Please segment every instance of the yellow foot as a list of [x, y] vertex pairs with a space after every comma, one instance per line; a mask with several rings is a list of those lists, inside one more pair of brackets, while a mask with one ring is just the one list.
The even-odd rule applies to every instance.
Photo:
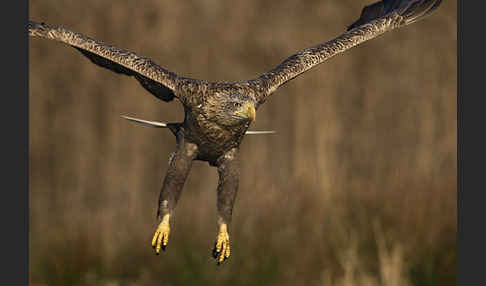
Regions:
[[220, 226], [219, 232], [217, 237], [213, 251], [213, 256], [216, 260], [218, 265], [225, 261], [225, 260], [229, 258], [230, 254], [230, 248], [229, 235], [227, 231], [227, 225], [223, 223]]
[[169, 222], [170, 214], [165, 214], [163, 217], [162, 221], [159, 225], [153, 237], [152, 243], [152, 247], [154, 248], [157, 255], [160, 253], [160, 249], [165, 250], [167, 246], [170, 233], [170, 227]]

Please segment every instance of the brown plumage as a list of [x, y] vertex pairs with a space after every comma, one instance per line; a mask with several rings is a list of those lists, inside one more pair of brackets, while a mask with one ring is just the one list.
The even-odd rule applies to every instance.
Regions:
[[169, 166], [160, 195], [157, 217], [161, 222], [154, 235], [152, 244], [158, 252], [166, 247], [170, 231], [169, 217], [175, 208], [193, 160], [203, 160], [218, 168], [219, 177], [217, 206], [220, 230], [215, 244], [214, 255], [219, 264], [230, 255], [228, 228], [231, 219], [233, 206], [238, 188], [239, 172], [239, 146], [251, 123], [255, 118], [255, 112], [268, 96], [273, 93], [282, 85], [328, 59], [357, 45], [396, 28], [407, 25], [421, 19], [439, 6], [442, 0], [384, 0], [365, 7], [362, 11], [361, 17], [351, 25], [345, 33], [325, 43], [297, 52], [269, 71], [254, 79], [237, 82], [212, 82], [182, 77], [161, 67], [149, 59], [128, 51], [105, 44], [78, 33], [59, 27], [54, 27], [29, 21], [28, 25], [29, 35], [60, 41], [74, 47], [94, 63], [115, 72], [135, 77], [144, 88], [162, 101], [170, 101], [176, 98], [184, 105], [185, 115], [184, 122], [163, 124], [126, 118], [146, 124], [169, 128], [176, 137], [177, 149], [170, 157]]

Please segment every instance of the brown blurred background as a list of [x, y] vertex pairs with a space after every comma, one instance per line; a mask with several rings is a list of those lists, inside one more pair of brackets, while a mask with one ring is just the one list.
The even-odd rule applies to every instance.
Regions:
[[[156, 203], [166, 170], [169, 153], [175, 149], [175, 139], [169, 131], [139, 126], [121, 119], [118, 115], [130, 115], [150, 120], [183, 121], [183, 109], [177, 101], [165, 103], [150, 95], [134, 80], [97, 67], [75, 50], [55, 42], [39, 39], [30, 39], [30, 280], [32, 285], [248, 285], [456, 285], [456, 77], [456, 1], [445, 1], [437, 11], [423, 21], [384, 35], [332, 59], [282, 87], [260, 108], [254, 130], [278, 130], [278, 135], [247, 136], [242, 144], [243, 159], [240, 189], [235, 206], [231, 236], [232, 255], [227, 264], [217, 268], [209, 254], [216, 234], [216, 170], [201, 162], [194, 164], [177, 209], [168, 250], [160, 256], [155, 256], [150, 244], [155, 225]], [[30, 19], [62, 26], [151, 58], [164, 67], [181, 75], [215, 81], [233, 81], [256, 77], [296, 51], [328, 40], [338, 35], [359, 16], [362, 7], [375, 1], [333, 0], [230, 1], [226, 0], [182, 1], [63, 1], [46, 0], [30, 2]]]

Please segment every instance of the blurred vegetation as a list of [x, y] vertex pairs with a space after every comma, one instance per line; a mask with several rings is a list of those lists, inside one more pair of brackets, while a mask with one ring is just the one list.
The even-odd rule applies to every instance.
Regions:
[[[48, 40], [30, 39], [30, 285], [266, 285], [456, 285], [456, 77], [456, 1], [445, 1], [437, 11], [425, 20], [382, 36], [334, 58], [282, 87], [260, 108], [254, 130], [278, 130], [277, 135], [247, 137], [242, 144], [242, 175], [231, 231], [232, 255], [227, 264], [217, 267], [209, 255], [216, 235], [216, 170], [201, 162], [194, 164], [177, 209], [168, 250], [160, 256], [154, 256], [150, 243], [155, 226], [156, 203], [167, 165], [168, 156], [175, 146], [174, 136], [165, 130], [141, 127], [119, 118], [122, 114], [169, 122], [183, 120], [183, 110], [178, 102], [164, 103], [147, 93], [136, 81], [96, 67], [74, 50]], [[363, 6], [374, 2], [347, 0], [266, 1], [258, 0], [232, 1], [220, 0], [182, 1], [63, 1], [46, 0], [30, 2], [30, 19], [63, 26], [106, 42], [152, 58], [162, 66], [181, 75], [215, 81], [228, 81], [252, 78], [269, 69], [297, 50], [326, 41], [338, 35], [358, 17]]]

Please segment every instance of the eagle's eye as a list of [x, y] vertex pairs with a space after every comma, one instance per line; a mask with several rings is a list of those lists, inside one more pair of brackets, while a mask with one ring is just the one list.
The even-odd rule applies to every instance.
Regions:
[[235, 102], [233, 103], [234, 107], [237, 107], [238, 108], [242, 106], [241, 103], [237, 102]]

